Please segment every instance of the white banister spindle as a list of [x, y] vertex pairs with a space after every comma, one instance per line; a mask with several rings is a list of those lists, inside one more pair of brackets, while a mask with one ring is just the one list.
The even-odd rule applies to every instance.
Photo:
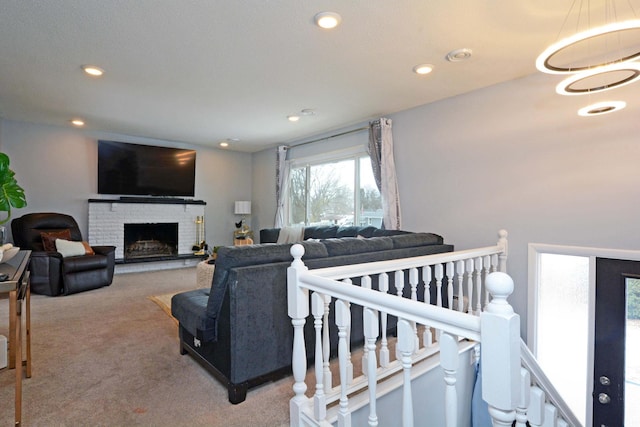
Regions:
[[332, 387], [332, 375], [330, 369], [330, 345], [329, 324], [329, 320], [331, 297], [330, 295], [325, 295], [324, 297], [323, 338], [323, 367], [325, 392], [328, 393]]
[[[394, 283], [396, 290], [396, 294], [399, 298], [403, 296], [403, 292], [405, 279], [404, 271], [400, 270], [396, 270], [394, 274]], [[400, 351], [398, 347], [396, 347], [396, 353], [395, 355], [396, 359], [400, 359]]]
[[[475, 291], [476, 305], [475, 314], [478, 315], [482, 312], [482, 295], [483, 291], [482, 282], [483, 258], [478, 256], [475, 260], [475, 272], [474, 276], [475, 284]], [[473, 299], [469, 298], [469, 307], [471, 313], [472, 311], [472, 300]]]
[[453, 304], [454, 289], [453, 284], [455, 272], [454, 266], [454, 262], [447, 262], [446, 265], [447, 287], [448, 304], [448, 308], [452, 310], [454, 309]]
[[305, 393], [307, 388], [304, 380], [307, 367], [303, 328], [305, 323], [305, 319], [309, 314], [309, 303], [308, 290], [300, 286], [298, 282], [298, 275], [307, 270], [301, 259], [304, 254], [304, 246], [297, 244], [291, 247], [290, 252], [294, 259], [287, 271], [288, 314], [291, 319], [294, 331], [292, 357], [292, 368], [294, 380], [293, 390], [294, 396], [290, 401], [290, 415], [291, 425], [294, 427], [302, 426], [302, 419], [303, 407], [306, 400]]
[[485, 274], [484, 281], [485, 285], [483, 294], [484, 294], [483, 308], [484, 307], [486, 307], [489, 303], [489, 293], [486, 288], [486, 279], [488, 276], [492, 271], [492, 256], [490, 255], [486, 255], [484, 261], [484, 268]]
[[323, 359], [322, 336], [322, 325], [323, 327], [322, 317], [324, 313], [324, 296], [314, 291], [311, 302], [312, 304], [311, 310], [314, 318], [315, 340], [315, 363], [314, 363], [316, 382], [316, 388], [314, 396], [314, 416], [317, 421], [324, 420], [326, 416], [326, 397], [324, 392], [323, 379]]
[[[380, 354], [380, 363], [381, 367], [387, 367], [390, 362], [390, 355], [388, 346], [387, 333], [387, 321], [388, 317], [387, 313], [380, 313], [381, 319], [381, 328], [382, 332]], [[378, 275], [378, 286], [380, 292], [387, 293], [389, 289], [389, 285], [388, 276], [385, 272]]]
[[529, 406], [530, 398], [530, 389], [531, 385], [530, 374], [528, 370], [521, 368], [520, 373], [520, 379], [519, 400], [518, 405], [516, 409], [516, 422], [515, 427], [526, 427], [527, 417], [526, 411]]
[[[365, 341], [368, 352], [368, 358], [366, 361], [366, 368], [368, 381], [369, 397], [369, 413], [368, 422], [369, 426], [378, 426], [378, 421], [376, 407], [376, 390], [377, 380], [376, 375], [377, 367], [376, 354], [375, 350], [379, 327], [378, 320], [378, 312], [369, 308], [365, 308], [363, 314], [363, 320]], [[362, 362], [364, 366], [365, 361]]]
[[[353, 367], [351, 353], [351, 325], [352, 327], [351, 316], [348, 317], [348, 322], [346, 330], [347, 335], [346, 339], [347, 353], [347, 384], [351, 384], [353, 380]], [[342, 280], [342, 282], [351, 285], [353, 281], [349, 278]], [[351, 304], [347, 302], [349, 309]]]
[[515, 418], [515, 409], [519, 403], [520, 357], [520, 320], [507, 301], [508, 296], [512, 294], [514, 287], [513, 280], [507, 274], [500, 272], [494, 272], [488, 276], [486, 286], [492, 297], [484, 312], [480, 315], [481, 323], [481, 351], [483, 378], [483, 385], [482, 396], [489, 406], [490, 413], [494, 420], [494, 425], [501, 425], [510, 426]]
[[436, 285], [437, 293], [436, 304], [439, 308], [443, 306], [442, 295], [442, 283], [444, 275], [444, 271], [443, 266], [442, 264], [436, 264], [435, 267], [435, 273]]
[[403, 427], [413, 427], [413, 410], [412, 399], [411, 378], [412, 356], [414, 349], [413, 329], [410, 323], [404, 319], [398, 319], [398, 350], [403, 370], [403, 390], [402, 413], [402, 423]]
[[348, 406], [348, 399], [347, 395], [348, 389], [348, 357], [347, 334], [347, 329], [350, 322], [350, 311], [348, 303], [342, 300], [337, 300], [335, 304], [335, 322], [338, 328], [338, 352], [340, 379], [340, 396], [338, 416], [338, 427], [351, 427], [351, 415]]
[[461, 260], [456, 262], [456, 269], [458, 288], [457, 296], [458, 304], [457, 308], [452, 305], [449, 306], [450, 309], [455, 310], [462, 312], [464, 307], [463, 294], [463, 290], [464, 276], [465, 268], [464, 261]]
[[444, 371], [445, 391], [445, 425], [448, 427], [457, 427], [457, 420], [458, 400], [456, 388], [458, 363], [458, 336], [443, 332], [440, 337], [441, 365]]
[[[367, 371], [369, 352], [369, 347], [366, 345], [364, 345], [363, 350], [362, 365], [361, 367], [363, 375], [367, 376]], [[363, 276], [361, 280], [361, 287], [365, 289], [372, 289], [372, 285], [370, 276]], [[366, 314], [363, 309], [363, 323], [366, 319]], [[375, 345], [374, 347], [374, 353], [375, 351]]]
[[473, 314], [473, 305], [472, 300], [473, 302], [474, 288], [474, 276], [475, 268], [473, 259], [468, 259], [466, 262], [467, 286], [467, 293], [468, 301], [466, 313]]
[[544, 409], [545, 416], [544, 417], [543, 427], [557, 427], [557, 408], [553, 405], [549, 403], [546, 403]]
[[[418, 300], [417, 295], [417, 288], [419, 281], [419, 276], [417, 268], [410, 268], [409, 271], [409, 280], [411, 291], [411, 298], [414, 302]], [[419, 348], [419, 340], [418, 336], [417, 325], [415, 321], [411, 321], [414, 332], [415, 345], [414, 346], [414, 352], [417, 352]]]
[[396, 295], [400, 297], [404, 296], [403, 295], [404, 283], [404, 271], [400, 270], [396, 270], [394, 274], [394, 283], [396, 290]]
[[530, 425], [533, 427], [541, 427], [544, 422], [544, 408], [546, 396], [543, 390], [536, 386], [532, 386], [530, 389], [530, 402], [527, 413], [527, 417]]
[[508, 243], [507, 238], [508, 234], [506, 230], [503, 229], [498, 232], [499, 236], [498, 245], [503, 247], [503, 252], [499, 254], [499, 271], [506, 273], [506, 265], [508, 254]]
[[[432, 279], [432, 273], [431, 266], [427, 265], [422, 268], [424, 287], [425, 296], [424, 297], [424, 302], [427, 304], [431, 304], [430, 284]], [[423, 335], [423, 343], [425, 347], [431, 347], [433, 344], [433, 333], [432, 329], [429, 325], [425, 324], [425, 327]]]

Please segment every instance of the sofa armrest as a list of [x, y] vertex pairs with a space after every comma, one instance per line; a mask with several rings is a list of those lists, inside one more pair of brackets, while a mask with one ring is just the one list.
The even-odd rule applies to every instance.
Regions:
[[114, 246], [91, 246], [95, 253], [98, 254], [107, 256], [113, 253], [115, 257], [115, 253], [116, 247]]

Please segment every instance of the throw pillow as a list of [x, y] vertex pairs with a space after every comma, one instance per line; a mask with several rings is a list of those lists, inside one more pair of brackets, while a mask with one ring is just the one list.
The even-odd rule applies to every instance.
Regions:
[[86, 255], [85, 254], [86, 251], [83, 242], [79, 242], [71, 241], [63, 239], [56, 239], [55, 243], [57, 251], [62, 254], [63, 258], [74, 256]]
[[84, 241], [80, 242], [82, 243], [85, 249], [85, 255], [95, 255], [95, 253], [93, 249], [88, 242]]
[[40, 233], [44, 250], [47, 251], [57, 251], [56, 247], [55, 240], [60, 239], [71, 240], [71, 233], [69, 229], [63, 229], [56, 231], [44, 231]]

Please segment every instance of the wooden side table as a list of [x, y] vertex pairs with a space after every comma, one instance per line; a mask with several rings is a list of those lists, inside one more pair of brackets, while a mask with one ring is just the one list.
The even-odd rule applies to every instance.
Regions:
[[[10, 327], [8, 369], [15, 369], [16, 378], [15, 387], [15, 425], [20, 426], [21, 420], [22, 386], [23, 366], [24, 364], [27, 378], [31, 378], [31, 341], [30, 318], [30, 297], [29, 274], [27, 270], [31, 253], [30, 249], [17, 252], [15, 257], [8, 261], [0, 264], [0, 273], [8, 274], [8, 279], [0, 284], [0, 294], [9, 294], [9, 323]], [[26, 346], [26, 356], [24, 362], [22, 352], [23, 335], [22, 326], [22, 309], [24, 301], [26, 315], [25, 324]]]

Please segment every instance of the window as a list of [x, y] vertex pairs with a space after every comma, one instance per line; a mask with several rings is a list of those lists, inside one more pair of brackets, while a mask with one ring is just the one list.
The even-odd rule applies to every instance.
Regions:
[[361, 152], [332, 158], [300, 159], [291, 164], [288, 225], [338, 225], [345, 226], [354, 225], [361, 226], [372, 225], [380, 228], [382, 224], [382, 201], [374, 179], [369, 156]]

